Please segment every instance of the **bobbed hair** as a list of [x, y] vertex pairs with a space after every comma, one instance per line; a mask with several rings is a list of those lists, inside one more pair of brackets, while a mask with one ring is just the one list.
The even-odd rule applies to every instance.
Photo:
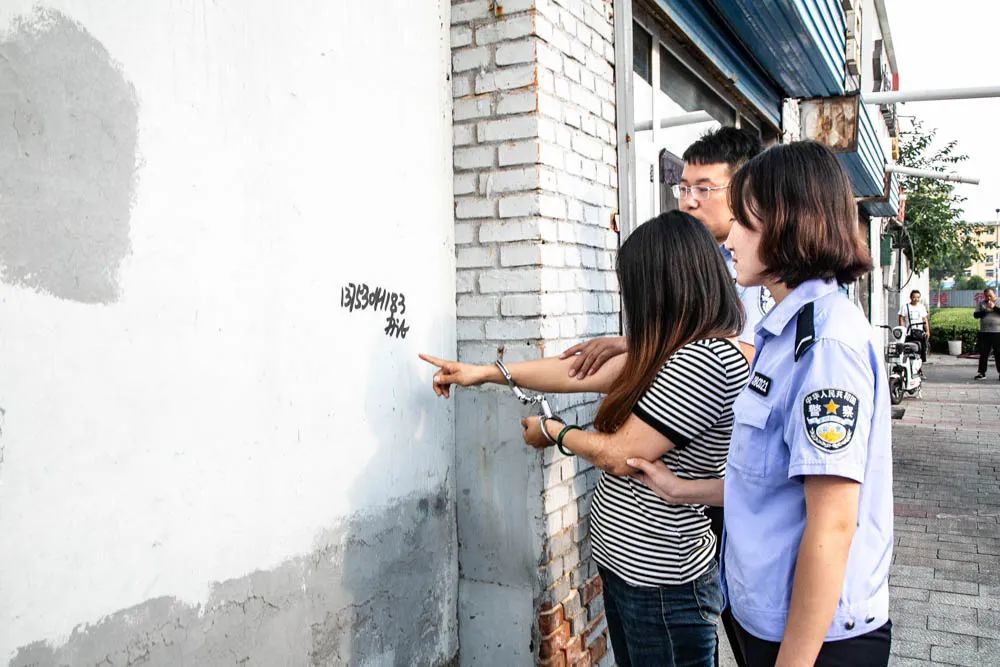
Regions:
[[793, 288], [810, 279], [836, 280], [840, 284], [851, 283], [872, 268], [870, 253], [859, 229], [856, 206], [848, 177], [831, 151], [815, 141], [798, 141], [769, 148], [746, 164], [731, 178], [729, 191], [730, 205], [738, 225], [761, 231], [759, 254], [768, 276]]

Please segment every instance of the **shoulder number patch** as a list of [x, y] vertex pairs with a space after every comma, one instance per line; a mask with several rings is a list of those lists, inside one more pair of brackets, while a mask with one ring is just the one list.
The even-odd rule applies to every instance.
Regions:
[[831, 388], [812, 392], [805, 397], [803, 403], [803, 412], [806, 435], [812, 444], [823, 451], [832, 452], [840, 450], [850, 444], [856, 429], [858, 400], [855, 394], [843, 390]]
[[749, 383], [749, 388], [753, 391], [763, 396], [768, 396], [771, 383], [771, 379], [767, 376], [759, 372], [755, 372]]

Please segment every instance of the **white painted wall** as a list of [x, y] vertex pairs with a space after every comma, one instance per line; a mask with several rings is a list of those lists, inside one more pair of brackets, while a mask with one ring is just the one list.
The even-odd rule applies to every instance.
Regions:
[[[138, 91], [140, 131], [137, 194], [131, 222], [133, 253], [122, 270], [120, 302], [107, 306], [82, 305], [7, 286], [0, 286], [0, 405], [5, 411], [0, 493], [0, 657], [31, 640], [65, 638], [74, 625], [163, 594], [198, 603], [207, 595], [209, 582], [242, 575], [309, 551], [315, 535], [351, 513], [367, 511], [405, 494], [439, 487], [454, 461], [453, 414], [428, 389], [430, 373], [416, 358], [418, 350], [453, 352], [455, 332], [448, 3], [356, 2], [53, 0], [45, 4], [76, 20], [106, 47]], [[350, 313], [340, 307], [340, 288], [351, 280], [405, 292], [410, 333], [403, 341], [383, 335], [383, 319], [369, 311]], [[31, 10], [34, 0], [6, 0], [0, 8], [0, 26]]]

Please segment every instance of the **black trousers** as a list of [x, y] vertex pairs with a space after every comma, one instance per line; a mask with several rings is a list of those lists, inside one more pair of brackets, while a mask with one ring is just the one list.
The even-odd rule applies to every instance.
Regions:
[[906, 337], [906, 342], [916, 342], [919, 346], [919, 352], [922, 362], [927, 362], [927, 346], [928, 348], [927, 334], [923, 330], [917, 329], [912, 329]]
[[[747, 667], [747, 663], [743, 655], [737, 636], [737, 625], [728, 606], [722, 610], [721, 617], [723, 627], [734, 658], [738, 667]], [[716, 554], [716, 559], [720, 561], [721, 553], [722, 535], [724, 516], [722, 507], [714, 507], [708, 506], [705, 513], [711, 519], [711, 528], [717, 539]], [[719, 666], [719, 650], [717, 646], [714, 665]]]
[[980, 356], [978, 370], [979, 374], [985, 374], [987, 370], [989, 356], [991, 352], [993, 353], [998, 373], [1000, 373], [1000, 333], [988, 332], [979, 332], [978, 337], [979, 350]]
[[[815, 663], [815, 667], [886, 667], [889, 661], [891, 642], [891, 620], [881, 627], [865, 634], [845, 640], [824, 642]], [[738, 636], [748, 667], [774, 667], [781, 643], [762, 640], [750, 634], [736, 622]]]

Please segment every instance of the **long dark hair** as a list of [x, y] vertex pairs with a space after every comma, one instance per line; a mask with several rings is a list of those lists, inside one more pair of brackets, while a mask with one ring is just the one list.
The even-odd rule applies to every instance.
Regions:
[[814, 141], [800, 141], [773, 146], [751, 160], [732, 177], [729, 189], [730, 204], [737, 224], [754, 229], [753, 218], [761, 221], [759, 254], [769, 276], [792, 288], [810, 279], [836, 280], [843, 285], [852, 282], [872, 268], [871, 256], [859, 229], [857, 210], [848, 176], [830, 149]]
[[619, 379], [600, 406], [595, 419], [595, 427], [601, 432], [614, 432], [621, 426], [664, 364], [675, 351], [689, 342], [712, 337], [730, 338], [743, 328], [745, 317], [731, 278], [715, 241], [701, 223], [689, 214], [679, 211], [671, 211], [640, 225], [622, 245], [617, 258], [617, 271], [624, 315], [628, 355]]

